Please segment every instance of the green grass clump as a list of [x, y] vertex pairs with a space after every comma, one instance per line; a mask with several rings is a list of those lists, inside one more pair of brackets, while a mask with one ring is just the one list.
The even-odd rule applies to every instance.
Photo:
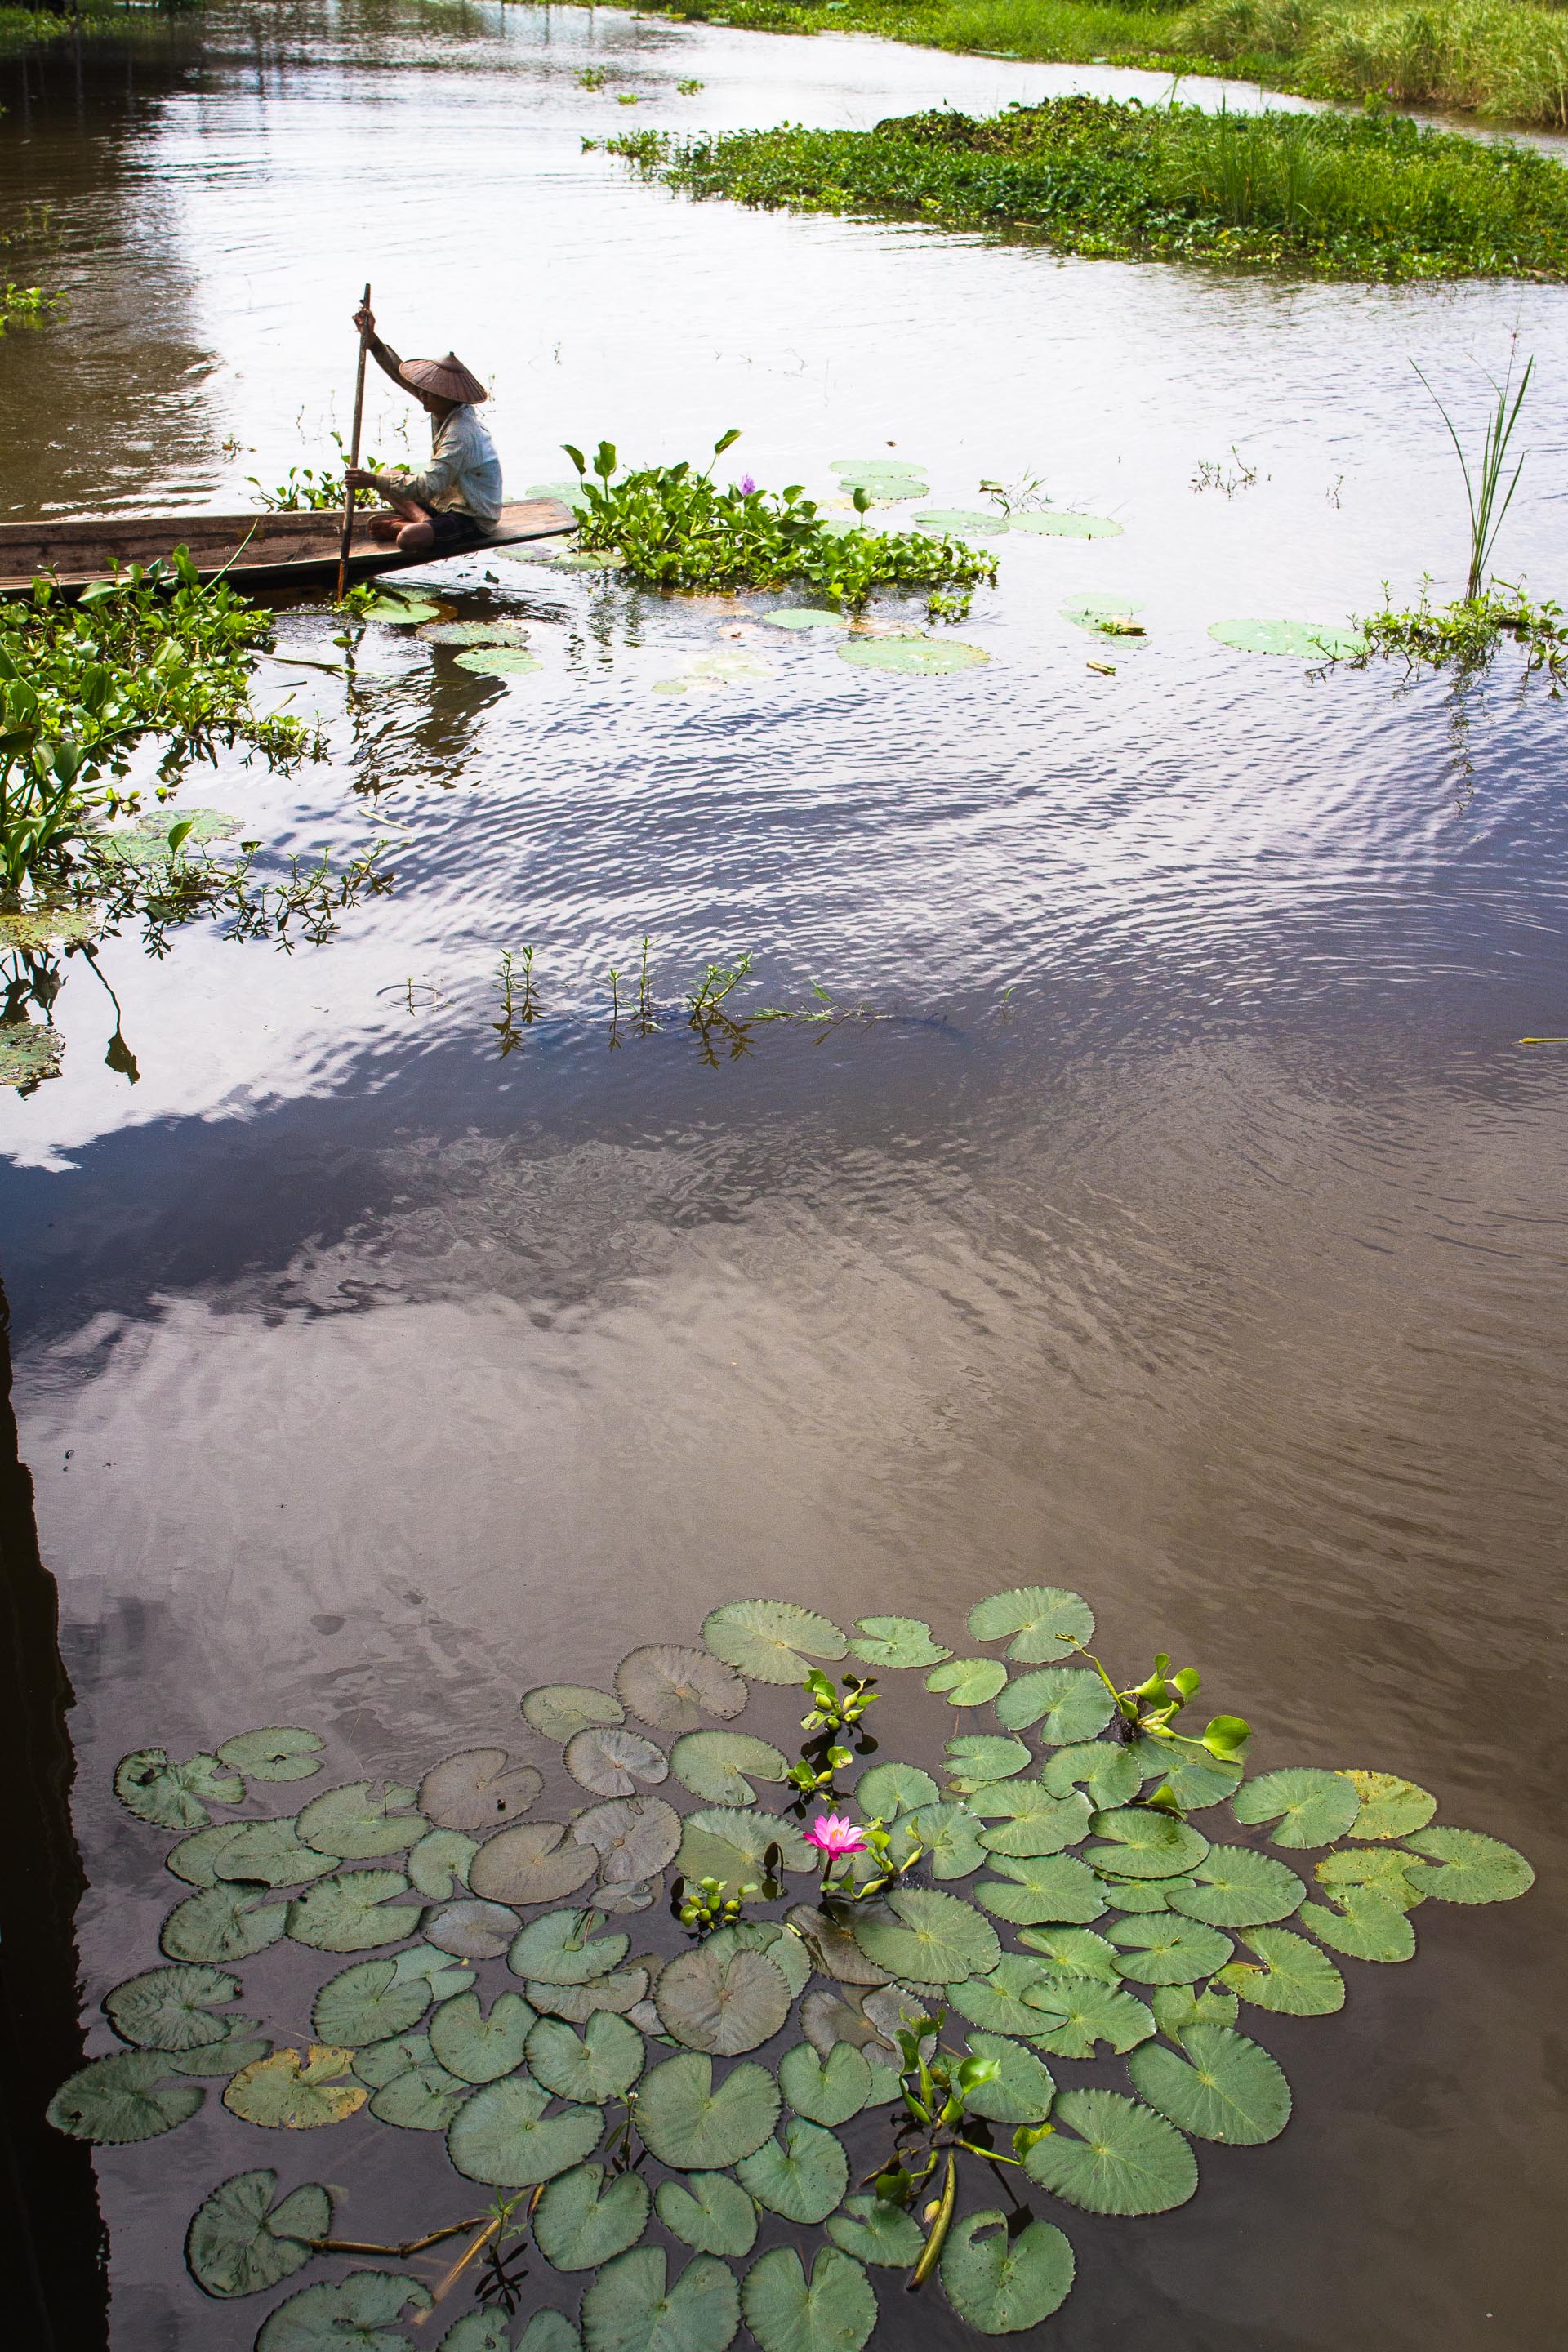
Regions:
[[1397, 116], [1233, 115], [1079, 97], [1009, 110], [986, 121], [943, 110], [886, 121], [868, 132], [782, 128], [673, 142], [650, 133], [610, 145], [694, 195], [722, 194], [754, 205], [899, 219], [1036, 239], [1065, 250], [1100, 256], [1159, 256], [1369, 278], [1523, 276], [1556, 279], [1568, 276], [1568, 171], [1534, 150], [1426, 131]]
[[952, 51], [1037, 61], [1081, 61], [1166, 68], [1184, 74], [1228, 68], [1271, 87], [1324, 98], [1383, 97], [1403, 103], [1475, 110], [1497, 118], [1568, 129], [1568, 9], [1531, 0], [1197, 0], [1192, 6], [1085, 4], [1085, 0], [853, 0], [829, 7], [824, 0], [669, 0], [669, 14], [689, 21], [717, 20], [758, 30], [858, 32]]
[[[580, 451], [567, 447], [583, 484], [577, 546], [586, 552], [614, 553], [627, 576], [661, 589], [773, 589], [805, 584], [819, 601], [851, 610], [862, 609], [879, 586], [908, 592], [972, 587], [996, 579], [995, 560], [950, 537], [829, 527], [799, 485], [773, 493], [745, 485], [721, 488], [686, 461], [666, 467], [628, 469], [618, 478], [615, 446], [602, 441], [590, 470]], [[733, 430], [715, 445], [715, 458], [740, 436]], [[956, 618], [967, 601], [959, 600], [948, 614]]]

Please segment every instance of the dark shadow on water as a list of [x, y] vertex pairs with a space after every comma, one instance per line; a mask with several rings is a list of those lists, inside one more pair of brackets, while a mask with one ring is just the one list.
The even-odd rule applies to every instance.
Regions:
[[74, 1696], [58, 1652], [58, 1589], [39, 1556], [31, 1474], [20, 1459], [11, 1391], [8, 1304], [0, 1288], [0, 1779], [9, 1798], [7, 1898], [0, 1951], [0, 2056], [6, 2121], [3, 2182], [6, 2242], [15, 2249], [6, 2303], [19, 2343], [83, 2352], [108, 2340], [106, 2245], [90, 2151], [48, 2127], [43, 2112], [58, 2084], [85, 2062], [84, 2033], [78, 2011], [79, 1961], [74, 1916], [87, 1883], [72, 1827], [70, 1800], [77, 1768], [66, 1721]]

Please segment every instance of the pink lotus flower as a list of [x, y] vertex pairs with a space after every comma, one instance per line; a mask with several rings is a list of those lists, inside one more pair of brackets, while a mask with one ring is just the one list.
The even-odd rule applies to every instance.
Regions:
[[819, 1815], [805, 1834], [805, 1842], [815, 1845], [831, 1859], [864, 1850], [867, 1842], [863, 1831], [846, 1817], [831, 1814]]

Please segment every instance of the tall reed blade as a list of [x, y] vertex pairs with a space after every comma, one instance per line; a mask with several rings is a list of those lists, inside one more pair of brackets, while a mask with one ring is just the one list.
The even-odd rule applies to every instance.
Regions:
[[1475, 475], [1450, 415], [1415, 362], [1412, 366], [1438, 409], [1458, 455], [1465, 481], [1470, 521], [1470, 546], [1466, 598], [1472, 601], [1482, 593], [1493, 548], [1522, 472], [1523, 457], [1519, 459], [1505, 490], [1501, 485], [1510, 447], [1533, 371], [1533, 355], [1526, 363], [1517, 391], [1512, 388], [1512, 359], [1502, 385], [1494, 385], [1495, 403], [1489, 419], [1478, 467]]

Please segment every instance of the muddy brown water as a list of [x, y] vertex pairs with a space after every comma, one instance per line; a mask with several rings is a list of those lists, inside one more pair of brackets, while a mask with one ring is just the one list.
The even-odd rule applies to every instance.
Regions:
[[[332, 756], [290, 780], [226, 762], [187, 786], [283, 851], [395, 838], [396, 892], [291, 958], [191, 932], [157, 962], [129, 934], [100, 950], [140, 1076], [104, 1065], [115, 1010], [78, 959], [57, 1002], [61, 1076], [0, 1105], [0, 1249], [41, 1561], [23, 1481], [5, 1490], [19, 1687], [6, 1711], [48, 1815], [5, 1940], [26, 2089], [110, 2046], [100, 1994], [152, 1958], [170, 1883], [108, 1786], [127, 1748], [195, 1749], [254, 1722], [307, 1722], [329, 1735], [331, 1778], [416, 1770], [454, 1746], [519, 1738], [518, 1694], [540, 1679], [602, 1680], [637, 1641], [690, 1637], [717, 1600], [772, 1591], [838, 1616], [908, 1610], [952, 1640], [975, 1597], [1018, 1580], [1076, 1587], [1128, 1667], [1165, 1646], [1260, 1727], [1260, 1761], [1373, 1765], [1437, 1790], [1443, 1818], [1516, 1842], [1541, 1874], [1518, 1905], [1423, 1909], [1413, 1968], [1357, 1967], [1341, 2018], [1263, 2023], [1298, 2099], [1289, 2131], [1267, 2150], [1205, 2149], [1198, 2198], [1150, 2221], [1066, 2221], [1080, 2271], [1048, 2341], [1092, 2352], [1157, 2336], [1172, 2352], [1548, 2351], [1563, 2310], [1561, 1659], [1565, 1047], [1517, 1042], [1564, 1031], [1562, 711], [1499, 685], [1461, 741], [1446, 691], [1225, 651], [1205, 626], [1237, 614], [1337, 619], [1460, 566], [1462, 499], [1412, 357], [1474, 418], [1514, 335], [1541, 373], [1500, 569], [1561, 592], [1567, 332], [1560, 289], [1307, 286], [1054, 257], [965, 238], [675, 201], [581, 143], [623, 127], [824, 121], [1159, 81], [542, 9], [244, 9], [0, 66], [3, 202], [49, 205], [68, 321], [1, 344], [0, 512], [225, 506], [329, 453], [353, 370], [345, 312], [367, 274], [401, 349], [457, 347], [490, 379], [510, 487], [561, 478], [563, 439], [672, 457], [745, 426], [729, 464], [830, 493], [834, 457], [907, 455], [951, 507], [998, 477], [1122, 521], [1110, 541], [997, 540], [1003, 576], [956, 633], [992, 659], [953, 679], [878, 677], [738, 608], [679, 605], [535, 564], [450, 565], [427, 577], [455, 612], [528, 619], [539, 675], [480, 678], [403, 631], [369, 632], [360, 688], [279, 664], [275, 698], [321, 715]], [[217, 2113], [124, 2152], [33, 2148], [62, 2343], [102, 2341], [90, 2257], [100, 2209], [110, 2232], [108, 2338], [125, 2352], [247, 2345], [261, 2305], [210, 2305], [184, 2278], [180, 2238], [206, 2186], [246, 2162], [350, 2183], [355, 2229], [399, 2235], [450, 2192], [416, 2136], [366, 2130], [281, 2155]], [[700, 1040], [679, 1006], [705, 964], [755, 960], [735, 1003], [810, 1005], [813, 982], [878, 1018]], [[1061, 617], [1078, 597], [1135, 596], [1150, 635], [1108, 655]], [[498, 959], [532, 945], [542, 1018], [500, 1055]], [[889, 2284], [877, 2347], [973, 2340]], [[611, 964], [626, 1007], [647, 933], [661, 1027], [611, 1026]], [[282, 620], [283, 644], [330, 659], [331, 623], [308, 609]], [[742, 653], [760, 674], [698, 691], [692, 662]], [[396, 396], [375, 388], [371, 446], [402, 455]], [[1189, 487], [1204, 461], [1257, 471], [1231, 498]]]

